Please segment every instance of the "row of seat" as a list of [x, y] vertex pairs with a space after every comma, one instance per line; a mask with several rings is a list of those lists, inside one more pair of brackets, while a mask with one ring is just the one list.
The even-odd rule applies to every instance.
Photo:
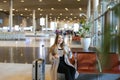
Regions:
[[100, 61], [101, 61], [98, 54], [97, 56], [95, 52], [91, 53], [87, 52], [77, 52], [76, 56], [77, 55], [76, 57], [74, 51], [73, 54], [74, 55], [72, 59], [70, 59], [70, 62], [75, 65], [77, 64], [77, 66], [76, 66], [79, 73], [120, 73], [120, 60], [118, 54], [113, 53], [115, 54], [109, 54], [109, 58], [108, 61], [110, 61], [105, 64], [106, 66], [107, 64], [107, 66], [103, 68], [101, 65]]
[[22, 32], [0, 32], [0, 40], [25, 40], [25, 34]]

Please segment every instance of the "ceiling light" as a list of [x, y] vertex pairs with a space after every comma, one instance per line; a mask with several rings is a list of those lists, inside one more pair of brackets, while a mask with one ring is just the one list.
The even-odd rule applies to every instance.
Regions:
[[19, 14], [22, 16], [23, 16], [23, 14]]
[[67, 16], [66, 18], [68, 18]]
[[59, 15], [58, 18], [60, 18]]
[[76, 18], [78, 17], [73, 17]]
[[26, 18], [29, 19], [29, 17]]
[[41, 13], [40, 15], [42, 15]]
[[40, 9], [40, 11], [43, 11], [43, 9]]
[[51, 8], [51, 10], [54, 10], [54, 8]]
[[0, 9], [0, 11], [3, 11], [3, 9]]
[[19, 1], [22, 2], [24, 2], [24, 0]]
[[42, 0], [39, 0], [39, 2], [42, 2]]
[[76, 0], [79, 2], [81, 0]]
[[61, 2], [61, 0], [58, 0], [58, 2]]
[[15, 11], [18, 12], [18, 10]]
[[25, 10], [28, 10], [26, 7]]
[[5, 0], [2, 2], [6, 3], [8, 1]]
[[38, 8], [38, 10], [41, 10], [41, 8]]
[[70, 15], [73, 15], [71, 12]]
[[59, 14], [62, 15], [62, 13]]
[[29, 15], [32, 16], [32, 14]]
[[79, 8], [80, 12], [82, 9], [83, 8]]
[[68, 11], [68, 8], [65, 8], [66, 11]]
[[14, 11], [16, 9], [11, 9]]
[[52, 13], [49, 14], [52, 15]]

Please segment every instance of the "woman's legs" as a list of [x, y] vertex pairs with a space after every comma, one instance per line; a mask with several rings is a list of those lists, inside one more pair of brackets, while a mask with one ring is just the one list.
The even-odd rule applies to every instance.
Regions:
[[74, 80], [75, 78], [75, 72], [76, 72], [74, 67], [73, 69], [73, 67], [68, 65], [64, 63], [60, 63], [58, 67], [58, 73], [64, 73], [65, 75], [65, 79], [68, 80]]

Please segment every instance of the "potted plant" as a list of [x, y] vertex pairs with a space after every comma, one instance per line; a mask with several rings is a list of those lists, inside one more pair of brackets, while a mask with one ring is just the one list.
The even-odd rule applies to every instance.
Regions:
[[86, 22], [84, 25], [83, 23], [78, 32], [78, 34], [81, 36], [79, 37], [85, 38], [89, 38], [90, 36], [90, 31], [91, 23], [90, 22]]
[[86, 22], [84, 25], [83, 23], [78, 32], [78, 33], [81, 38], [81, 43], [82, 47], [84, 50], [88, 50], [89, 46], [90, 46], [91, 38], [90, 32], [90, 28], [92, 24], [91, 22]]

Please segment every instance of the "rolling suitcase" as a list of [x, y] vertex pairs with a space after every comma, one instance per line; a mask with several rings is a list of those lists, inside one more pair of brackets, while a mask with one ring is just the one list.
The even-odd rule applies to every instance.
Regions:
[[37, 59], [33, 61], [32, 66], [33, 64], [32, 71], [32, 80], [45, 80], [45, 61], [42, 59]]

